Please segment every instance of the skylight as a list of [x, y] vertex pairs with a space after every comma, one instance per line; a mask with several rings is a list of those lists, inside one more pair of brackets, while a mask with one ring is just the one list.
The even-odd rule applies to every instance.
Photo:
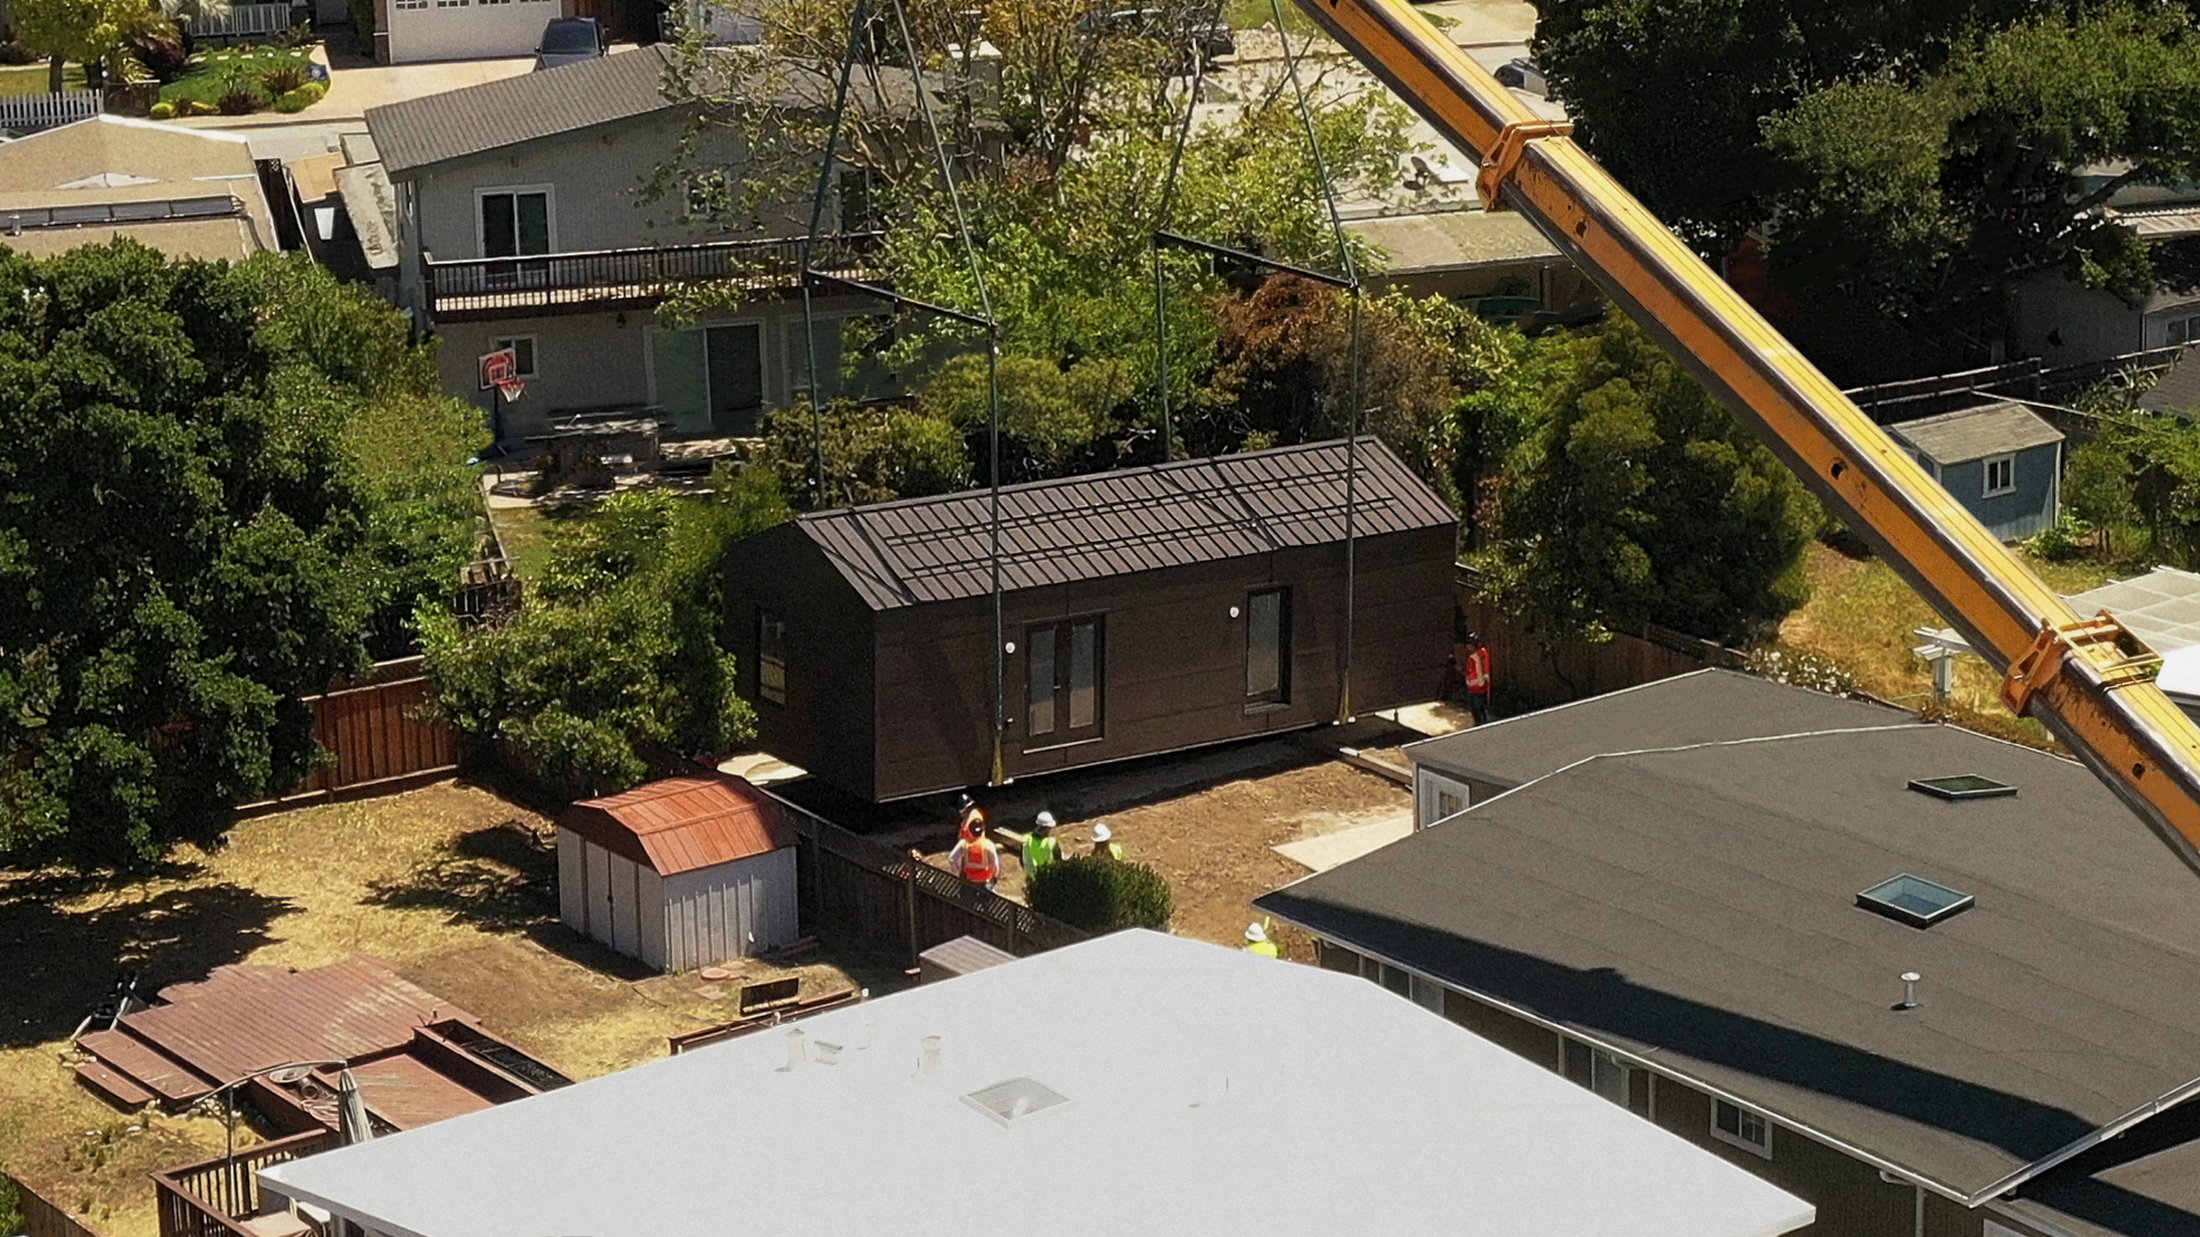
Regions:
[[1975, 905], [1973, 896], [1918, 876], [1904, 873], [1857, 894], [1858, 905], [1914, 927], [1925, 928]]
[[1027, 1077], [1018, 1077], [963, 1096], [962, 1100], [998, 1123], [1005, 1126], [1038, 1113], [1067, 1104], [1068, 1099], [1045, 1085]]
[[1910, 789], [1942, 799], [1955, 800], [2012, 796], [2017, 793], [2016, 787], [1974, 774], [1912, 780], [1907, 784]]

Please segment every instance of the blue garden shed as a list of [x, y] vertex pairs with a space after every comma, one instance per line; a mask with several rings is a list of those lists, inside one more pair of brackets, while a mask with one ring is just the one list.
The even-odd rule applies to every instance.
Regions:
[[1976, 516], [1996, 537], [2008, 542], [2030, 537], [2054, 525], [2059, 517], [2059, 485], [2064, 435], [2027, 407], [2003, 401], [1888, 426], [1889, 431], [1963, 507]]

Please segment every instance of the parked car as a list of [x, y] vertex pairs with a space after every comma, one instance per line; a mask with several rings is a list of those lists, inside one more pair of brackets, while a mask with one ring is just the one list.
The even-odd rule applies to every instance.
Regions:
[[596, 18], [554, 18], [546, 26], [536, 51], [535, 71], [602, 57], [608, 51], [608, 32]]

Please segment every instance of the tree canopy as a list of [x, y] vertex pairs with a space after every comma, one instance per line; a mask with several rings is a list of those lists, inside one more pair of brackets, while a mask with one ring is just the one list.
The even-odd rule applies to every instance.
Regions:
[[319, 760], [304, 697], [365, 666], [378, 613], [409, 610], [421, 596], [447, 593], [472, 543], [471, 475], [463, 466], [481, 434], [435, 394], [433, 365], [393, 310], [304, 260], [268, 255], [241, 265], [171, 261], [135, 242], [120, 241], [39, 261], [0, 251], [0, 852], [116, 864], [155, 858], [176, 838], [208, 839], [227, 823], [232, 804], [288, 789]]
[[1596, 639], [1608, 632], [1659, 624], [1705, 638], [1739, 640], [1804, 599], [1798, 561], [1818, 522], [1819, 509], [1785, 467], [1633, 323], [1618, 319], [1567, 345], [1567, 372], [1549, 400], [1546, 421], [1512, 455], [1495, 544], [1481, 556], [1493, 595], [1522, 614], [1535, 629], [1555, 639]]

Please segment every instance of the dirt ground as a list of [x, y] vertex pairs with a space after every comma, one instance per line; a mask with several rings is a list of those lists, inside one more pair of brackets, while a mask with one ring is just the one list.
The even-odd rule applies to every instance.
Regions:
[[[218, 1117], [117, 1112], [75, 1082], [67, 1037], [126, 967], [141, 972], [140, 993], [203, 977], [216, 965], [247, 960], [310, 968], [358, 951], [385, 958], [405, 977], [477, 1015], [489, 1028], [576, 1078], [591, 1077], [666, 1055], [666, 1035], [728, 1018], [738, 984], [791, 973], [758, 963], [728, 982], [708, 983], [695, 976], [653, 976], [556, 923], [555, 862], [549, 821], [480, 787], [446, 783], [386, 799], [301, 809], [241, 823], [218, 852], [185, 849], [151, 878], [114, 883], [55, 872], [0, 875], [0, 1140], [0, 1166], [115, 1237], [152, 1237], [157, 1228], [146, 1172], [220, 1154], [225, 1133]], [[844, 955], [828, 943], [801, 972], [806, 993], [856, 984], [880, 992], [902, 981], [893, 960]], [[239, 1128], [239, 1142], [258, 1141], [251, 1129]]]
[[[1246, 925], [1258, 917], [1251, 900], [1310, 873], [1307, 867], [1272, 850], [1275, 845], [1347, 829], [1412, 811], [1408, 788], [1286, 740], [1274, 743], [1270, 763], [1207, 783], [1152, 796], [1137, 796], [1134, 785], [1124, 787], [1121, 807], [1108, 804], [1106, 796], [1057, 786], [1054, 801], [1076, 807], [1055, 807], [1066, 854], [1089, 852], [1092, 825], [1105, 819], [1128, 858], [1154, 866], [1169, 883], [1175, 903], [1174, 933], [1229, 944], [1241, 944]], [[999, 890], [1021, 901], [1025, 896], [1022, 868], [1011, 854]], [[1289, 956], [1312, 960], [1311, 940], [1285, 927], [1279, 937]], [[917, 846], [927, 858], [943, 866], [950, 837], [936, 831]], [[994, 822], [1021, 831], [1030, 817], [1020, 800], [1006, 811], [994, 811]]]

